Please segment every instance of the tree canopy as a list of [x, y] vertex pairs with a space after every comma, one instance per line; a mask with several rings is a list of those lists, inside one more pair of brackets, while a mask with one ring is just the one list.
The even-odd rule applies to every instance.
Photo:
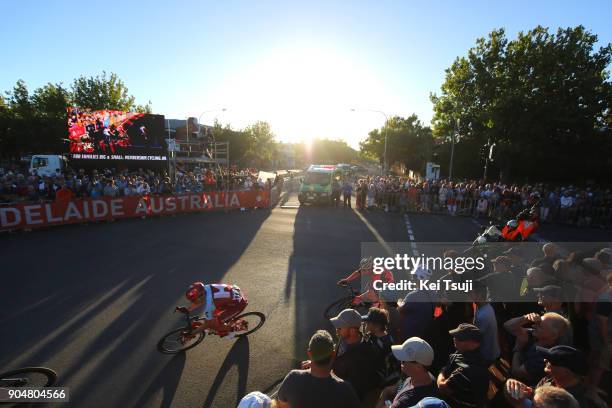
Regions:
[[[559, 30], [552, 35], [547, 28], [539, 26], [508, 41], [503, 29], [494, 30], [485, 38], [480, 38], [466, 56], [457, 58], [447, 71], [440, 95], [432, 94], [431, 99], [434, 105], [434, 116], [432, 122], [434, 136], [447, 142], [454, 131], [458, 132], [456, 155], [468, 155], [457, 162], [454, 171], [457, 176], [480, 177], [482, 167], [473, 164], [483, 164], [483, 147], [489, 140], [496, 145], [494, 169], [502, 172], [504, 178], [519, 179], [575, 179], [589, 175], [604, 174], [611, 166], [612, 139], [610, 131], [610, 109], [612, 105], [612, 87], [607, 70], [611, 62], [612, 48], [610, 43], [595, 50], [597, 37], [581, 26]], [[471, 145], [470, 149], [459, 148], [460, 144]], [[443, 163], [443, 174], [448, 172]]]
[[5, 93], [6, 97], [0, 97], [0, 156], [16, 158], [27, 153], [57, 152], [65, 150], [67, 110], [67, 106], [79, 106], [94, 109], [112, 109], [128, 111], [151, 112], [151, 101], [144, 105], [136, 105], [134, 97], [130, 95], [126, 86], [113, 72], [109, 75], [104, 72], [94, 77], [80, 77], [74, 80], [69, 89], [60, 84], [48, 83], [30, 93], [24, 80], [18, 80], [12, 90]]

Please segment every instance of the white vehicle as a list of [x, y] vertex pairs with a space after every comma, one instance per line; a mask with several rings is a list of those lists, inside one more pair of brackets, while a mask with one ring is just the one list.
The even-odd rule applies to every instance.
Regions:
[[52, 176], [58, 174], [57, 170], [59, 169], [59, 172], [63, 172], [67, 166], [67, 160], [65, 156], [59, 155], [32, 155], [30, 162], [29, 172], [33, 175], [35, 171], [39, 176]]

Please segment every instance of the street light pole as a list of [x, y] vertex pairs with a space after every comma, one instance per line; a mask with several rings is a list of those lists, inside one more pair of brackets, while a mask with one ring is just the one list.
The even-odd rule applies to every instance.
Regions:
[[449, 180], [452, 180], [453, 166], [454, 157], [455, 139], [456, 135], [458, 132], [460, 121], [461, 120], [457, 119], [455, 128], [452, 133], [451, 136], [451, 143], [452, 141], [451, 148], [451, 153], [449, 169]]
[[[378, 113], [384, 116], [385, 120], [384, 131], [384, 146], [383, 161], [383, 165], [381, 171], [381, 175], [382, 175], [386, 174], [387, 166], [387, 136], [388, 128], [387, 130], [388, 119], [388, 115], [384, 112], [379, 110], [375, 110], [367, 109], [363, 111]], [[356, 112], [356, 109], [352, 108], [351, 107], [351, 111]]]

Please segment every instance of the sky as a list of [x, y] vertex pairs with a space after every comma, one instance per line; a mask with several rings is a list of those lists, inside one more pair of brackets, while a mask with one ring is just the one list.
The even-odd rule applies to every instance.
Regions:
[[75, 77], [97, 75], [104, 71], [117, 73], [140, 104], [151, 102], [153, 111], [171, 118], [201, 117], [201, 123], [212, 124], [215, 119], [238, 130], [258, 120], [267, 120], [279, 140], [294, 142], [320, 137], [345, 140], [354, 148], [372, 129], [382, 126], [386, 116], [416, 114], [424, 124], [429, 124], [433, 114], [429, 93], [439, 92], [447, 69], [458, 56], [465, 56], [478, 37], [485, 37], [491, 30], [504, 27], [509, 38], [540, 25], [552, 29], [582, 25], [599, 37], [599, 46], [612, 42], [612, 3], [608, 1], [435, 1], [213, 1], [191, 0], [176, 2], [166, 0], [89, 2], [24, 0], [0, 2], [0, 15], [4, 16], [0, 29], [0, 92], [10, 90], [18, 79], [23, 79], [31, 91], [49, 82], [70, 85]]

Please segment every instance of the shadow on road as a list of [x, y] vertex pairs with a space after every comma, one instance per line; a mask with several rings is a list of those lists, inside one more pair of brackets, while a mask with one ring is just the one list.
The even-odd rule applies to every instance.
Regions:
[[222, 385], [227, 374], [235, 364], [238, 369], [238, 387], [236, 391], [236, 399], [233, 406], [237, 406], [240, 400], [246, 393], [249, 368], [249, 360], [250, 356], [249, 347], [249, 339], [245, 337], [237, 340], [229, 352], [217, 374], [205, 400], [203, 407], [208, 408], [212, 407], [217, 393], [219, 389]]
[[160, 370], [155, 378], [150, 384], [147, 389], [143, 392], [138, 400], [134, 405], [138, 407], [151, 406], [151, 402], [150, 401], [154, 395], [160, 391], [163, 393], [163, 397], [159, 407], [164, 408], [170, 407], [179, 384], [182, 373], [185, 365], [186, 357], [185, 353], [181, 353], [176, 355]]
[[[165, 378], [173, 383], [182, 365], [176, 360], [166, 364], [154, 346], [162, 334], [183, 323], [172, 311], [175, 305], [185, 303], [184, 291], [192, 281], [219, 282], [244, 253], [261, 226], [270, 215], [269, 210], [189, 215], [147, 220], [130, 220], [87, 227], [77, 226], [2, 238], [3, 254], [3, 288], [12, 288], [0, 297], [0, 325], [12, 336], [0, 336], [0, 370], [29, 365], [48, 365], [59, 371], [62, 386], [69, 386], [75, 390], [70, 399], [84, 406], [91, 406], [97, 396], [114, 405], [129, 406], [116, 394], [109, 395], [108, 390], [121, 383], [120, 390], [129, 389], [132, 394], [120, 397], [130, 399], [135, 395], [146, 397], [152, 392], [137, 374], [157, 378], [150, 387], [155, 388]], [[244, 353], [245, 342], [238, 342], [236, 347]]]
[[[285, 286], [285, 302], [292, 301], [295, 305], [295, 330], [294, 357], [298, 361], [306, 358], [305, 354], [309, 338], [318, 329], [325, 329], [334, 334], [333, 327], [323, 316], [325, 308], [333, 301], [345, 295], [345, 291], [336, 286], [337, 281], [354, 270], [359, 263], [362, 243], [376, 240], [366, 226], [351, 209], [343, 208], [308, 206], [301, 206], [295, 218], [293, 242], [293, 252], [290, 257]], [[374, 219], [373, 223], [384, 232], [385, 228]]]

